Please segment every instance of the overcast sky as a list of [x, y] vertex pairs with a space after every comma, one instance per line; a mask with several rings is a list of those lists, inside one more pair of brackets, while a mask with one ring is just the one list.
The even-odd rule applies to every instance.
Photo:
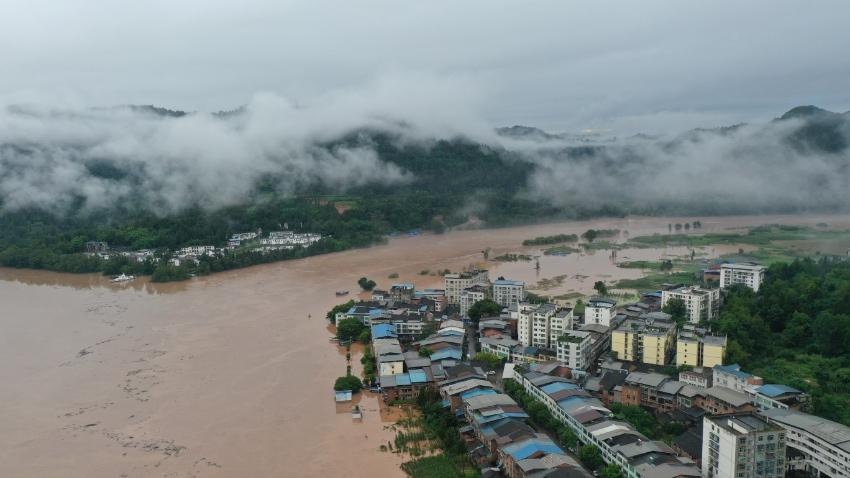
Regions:
[[0, 101], [4, 103], [43, 103], [82, 106], [153, 104], [179, 109], [208, 111], [235, 108], [264, 92], [284, 96], [296, 104], [309, 104], [319, 98], [365, 90], [388, 83], [427, 104], [433, 95], [438, 104], [457, 101], [492, 125], [529, 124], [560, 131], [598, 130], [618, 134], [657, 132], [769, 119], [798, 104], [814, 104], [837, 111], [850, 110], [850, 2], [844, 1], [621, 1], [389, 1], [261, 0], [230, 2], [183, 0], [110, 1], [0, 0]]

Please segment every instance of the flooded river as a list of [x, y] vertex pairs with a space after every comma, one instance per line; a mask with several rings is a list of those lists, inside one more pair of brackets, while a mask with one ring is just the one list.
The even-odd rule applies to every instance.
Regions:
[[[323, 314], [336, 303], [335, 289], [356, 289], [357, 278], [367, 275], [384, 288], [394, 281], [414, 281], [419, 288], [440, 285], [440, 277], [420, 274], [422, 270], [458, 269], [483, 260], [483, 249], [492, 248], [491, 258], [503, 252], [530, 252], [519, 245], [525, 238], [560, 233], [580, 233], [589, 228], [618, 228], [634, 235], [667, 232], [667, 224], [686, 221], [678, 218], [636, 218], [565, 223], [495, 230], [460, 231], [442, 235], [397, 238], [382, 246], [250, 268], [173, 284], [150, 284], [142, 280], [117, 286], [98, 276], [0, 269], [0, 477], [204, 477], [401, 476], [399, 456], [377, 450], [391, 439], [392, 411], [380, 412], [377, 397], [366, 394], [356, 399], [365, 412], [363, 422], [351, 422], [350, 405], [336, 405], [331, 391], [334, 378], [345, 373], [345, 352], [329, 342], [331, 333]], [[638, 276], [640, 271], [615, 268], [603, 250], [592, 255], [542, 259], [540, 276], [529, 263], [489, 264], [492, 279], [501, 275], [532, 281], [568, 274], [559, 291], [589, 292], [594, 280]], [[704, 232], [769, 223], [850, 225], [850, 217], [768, 217], [702, 218]], [[683, 251], [655, 249], [632, 253], [646, 260]], [[359, 349], [352, 350], [352, 361], [359, 370]], [[399, 279], [386, 279], [390, 273], [399, 273]]]

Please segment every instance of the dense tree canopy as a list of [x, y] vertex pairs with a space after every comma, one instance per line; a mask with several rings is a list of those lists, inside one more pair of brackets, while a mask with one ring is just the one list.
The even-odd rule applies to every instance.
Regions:
[[362, 332], [368, 331], [368, 328], [359, 320], [355, 318], [347, 318], [337, 322], [337, 336], [340, 341], [344, 341], [355, 340], [359, 338]]
[[687, 315], [687, 307], [683, 299], [679, 298], [672, 298], [667, 301], [663, 308], [663, 312], [670, 314], [674, 321], [680, 324], [686, 321]]
[[811, 393], [813, 397], [812, 413], [850, 425], [850, 262], [806, 259], [787, 264], [775, 264], [769, 268], [766, 280], [757, 293], [743, 286], [730, 288], [715, 328], [729, 337], [727, 362], [739, 362], [749, 371], [763, 376], [767, 382], [783, 383]]
[[498, 316], [501, 312], [502, 306], [490, 299], [484, 299], [473, 304], [470, 308], [467, 314], [472, 321], [476, 323], [483, 317]]

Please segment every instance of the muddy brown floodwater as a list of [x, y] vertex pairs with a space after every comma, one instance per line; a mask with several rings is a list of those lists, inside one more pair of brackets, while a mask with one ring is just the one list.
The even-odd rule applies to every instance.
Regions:
[[[399, 281], [414, 281], [418, 287], [438, 286], [440, 277], [418, 274], [422, 270], [457, 269], [482, 260], [481, 250], [491, 247], [493, 256], [510, 251], [529, 251], [519, 245], [524, 238], [561, 233], [580, 233], [589, 228], [619, 228], [633, 235], [667, 231], [667, 223], [687, 221], [681, 218], [630, 218], [459, 232], [392, 239], [387, 245], [244, 269], [173, 284], [150, 284], [142, 280], [117, 286], [98, 276], [0, 269], [0, 477], [228, 477], [381, 476], [402, 476], [399, 466], [402, 458], [378, 449], [394, 436], [388, 428], [398, 411], [380, 409], [378, 399], [367, 392], [356, 399], [365, 412], [363, 422], [351, 422], [350, 405], [336, 405], [332, 395], [332, 380], [345, 372], [345, 352], [331, 343], [324, 312], [340, 301], [333, 291], [355, 288], [358, 277], [367, 276], [387, 287], [389, 273], [399, 273]], [[540, 270], [544, 278], [568, 273], [562, 290], [587, 292], [596, 279], [640, 273], [606, 264], [606, 251], [588, 258], [545, 258]], [[761, 216], [702, 218], [704, 232], [769, 223], [850, 225], [850, 217]], [[538, 279], [528, 263], [490, 264], [493, 275], [519, 276], [534, 283]], [[641, 250], [642, 258], [655, 258], [682, 251]], [[352, 362], [359, 371], [360, 349], [352, 349]], [[588, 276], [582, 283], [573, 276]]]

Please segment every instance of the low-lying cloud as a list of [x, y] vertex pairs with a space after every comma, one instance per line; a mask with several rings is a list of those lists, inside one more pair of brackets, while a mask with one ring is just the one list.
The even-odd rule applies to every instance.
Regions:
[[464, 106], [469, 104], [469, 89], [462, 79], [440, 79], [419, 75], [414, 83], [404, 75], [388, 75], [362, 89], [337, 91], [300, 105], [274, 94], [257, 94], [246, 106], [230, 114], [194, 113], [179, 117], [157, 114], [148, 108], [64, 109], [35, 106], [8, 106], [0, 110], [0, 203], [6, 211], [32, 206], [60, 212], [81, 205], [84, 210], [107, 208], [125, 201], [161, 213], [170, 213], [190, 205], [215, 208], [247, 200], [259, 180], [271, 178], [277, 192], [292, 193], [300, 186], [320, 183], [338, 191], [367, 184], [402, 184], [411, 180], [413, 175], [390, 163], [382, 161], [369, 145], [329, 147], [325, 145], [361, 128], [401, 133], [403, 138], [415, 141], [432, 137], [454, 136], [464, 131], [488, 131]]
[[[544, 143], [521, 154], [538, 166], [529, 183], [529, 193], [534, 197], [560, 206], [596, 209], [613, 204], [629, 212], [748, 212], [847, 209], [850, 204], [850, 154], [847, 149], [828, 152], [813, 146], [798, 136], [803, 120], [789, 119], [757, 125], [744, 125], [727, 130], [693, 131], [676, 137], [656, 139], [638, 137], [605, 143], [548, 146]], [[844, 120], [834, 133], [849, 139], [848, 121]]]
[[[797, 118], [721, 130], [695, 131], [664, 138], [635, 137], [621, 140], [584, 135], [498, 134], [477, 112], [480, 108], [476, 85], [462, 78], [398, 75], [383, 77], [365, 88], [337, 91], [301, 104], [273, 94], [257, 94], [244, 108], [229, 114], [194, 113], [178, 117], [160, 114], [144, 108], [70, 109], [10, 105], [0, 110], [0, 203], [6, 212], [33, 206], [62, 213], [71, 209], [100, 210], [124, 203], [165, 214], [193, 205], [214, 208], [250, 201], [260, 180], [282, 193], [293, 193], [306, 186], [320, 184], [329, 190], [339, 191], [371, 184], [403, 185], [416, 179], [413, 174], [381, 158], [368, 141], [338, 142], [341, 137], [364, 130], [389, 132], [399, 142], [425, 143], [436, 138], [461, 138], [503, 151], [511, 160], [533, 162], [535, 169], [526, 182], [527, 196], [565, 208], [597, 209], [612, 205], [631, 212], [749, 212], [814, 209], [846, 209], [850, 202], [850, 121], [845, 114], [828, 133], [846, 146], [826, 151], [798, 137], [806, 120]], [[824, 139], [815, 131], [816, 142]]]

